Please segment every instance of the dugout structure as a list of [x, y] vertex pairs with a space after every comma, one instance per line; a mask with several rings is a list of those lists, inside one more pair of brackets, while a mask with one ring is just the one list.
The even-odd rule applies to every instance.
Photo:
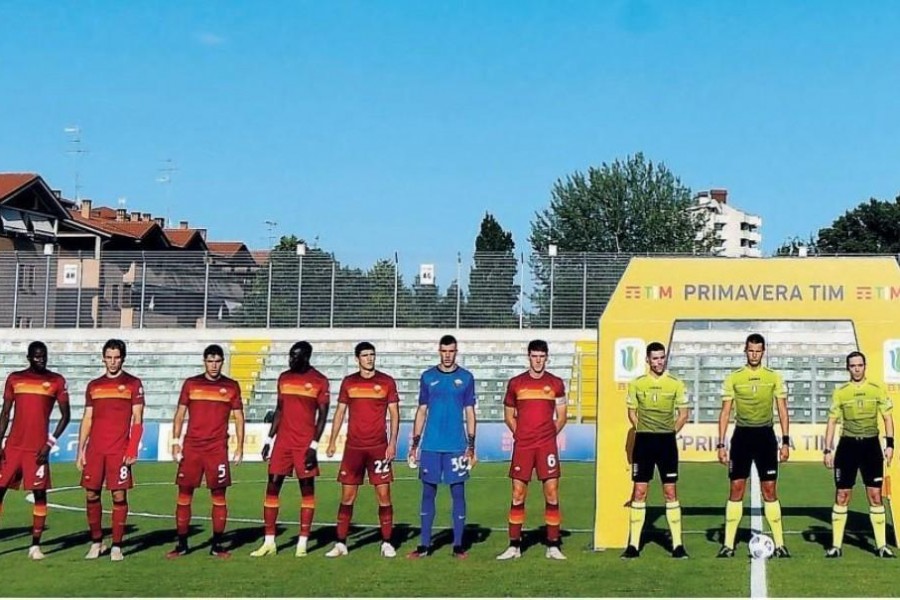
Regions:
[[[627, 542], [631, 485], [627, 443], [630, 429], [624, 401], [628, 382], [645, 372], [645, 346], [652, 341], [661, 341], [671, 348], [670, 369], [684, 357], [685, 349], [671, 343], [694, 323], [702, 324], [692, 329], [710, 331], [709, 336], [731, 346], [721, 355], [738, 355], [746, 335], [756, 330], [767, 336], [771, 367], [785, 370], [787, 358], [777, 345], [800, 344], [786, 355], [805, 353], [804, 344], [825, 340], [830, 349], [829, 362], [857, 346], [868, 358], [868, 378], [884, 382], [896, 404], [900, 390], [900, 268], [893, 257], [844, 257], [840, 258], [782, 258], [760, 259], [691, 258], [635, 258], [630, 262], [600, 320], [598, 332], [598, 373], [596, 502], [593, 548], [622, 548]], [[841, 378], [835, 376], [816, 383], [807, 395], [811, 406], [792, 417], [791, 435], [798, 444], [798, 431], [803, 431], [804, 445], [792, 453], [792, 461], [821, 461], [820, 434], [825, 429], [820, 405]], [[701, 419], [696, 414], [682, 433], [681, 447], [689, 440], [708, 438], [701, 447], [682, 448], [682, 460], [716, 461], [709, 434], [716, 429], [711, 418]], [[686, 381], [695, 409], [700, 406], [698, 398], [710, 390], [695, 389]], [[806, 379], [800, 387], [789, 388], [789, 407], [794, 394], [802, 395]], [[895, 460], [886, 472], [886, 480], [897, 473], [900, 462]], [[896, 509], [889, 500], [893, 523], [898, 523]], [[831, 506], [832, 498], [822, 497], [822, 506]], [[705, 334], [693, 332], [694, 341]]]

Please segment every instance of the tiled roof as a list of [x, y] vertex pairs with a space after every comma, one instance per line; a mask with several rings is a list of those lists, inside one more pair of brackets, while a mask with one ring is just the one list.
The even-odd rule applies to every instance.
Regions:
[[214, 254], [230, 257], [238, 253], [241, 249], [245, 249], [245, 244], [241, 242], [207, 242], [207, 245], [210, 252]]
[[98, 218], [87, 219], [81, 215], [80, 211], [76, 209], [69, 210], [71, 219], [75, 221], [112, 234], [131, 238], [139, 240], [144, 238], [154, 227], [158, 227], [155, 222], [151, 221], [132, 222], [128, 221], [120, 221]]
[[0, 199], [2, 199], [23, 187], [25, 185], [38, 177], [36, 174], [28, 173], [0, 173]]
[[180, 248], [184, 248], [191, 242], [195, 235], [200, 235], [197, 229], [163, 229], [166, 236], [173, 245]]

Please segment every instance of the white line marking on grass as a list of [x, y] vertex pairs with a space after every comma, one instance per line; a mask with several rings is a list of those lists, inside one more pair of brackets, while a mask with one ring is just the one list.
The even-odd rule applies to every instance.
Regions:
[[[129, 510], [129, 516], [156, 519], [174, 520], [174, 514], [161, 514]], [[84, 506], [77, 506], [48, 502], [47, 507], [72, 512], [81, 512], [85, 510]], [[264, 519], [233, 517], [229, 515], [228, 521], [233, 522], [264, 525]], [[48, 489], [48, 494], [80, 490], [84, 489], [80, 485]], [[171, 481], [155, 482], [135, 483], [135, 487], [148, 486], [175, 486]], [[356, 528], [380, 530], [380, 524], [352, 523]], [[572, 533], [593, 533], [593, 528], [564, 528], [563, 530]], [[330, 522], [313, 522], [312, 526], [321, 527], [333, 527], [336, 523]], [[193, 515], [191, 520], [212, 521], [211, 517], [199, 515]], [[278, 520], [279, 525], [300, 525], [299, 521]], [[504, 532], [508, 530], [507, 526], [487, 528], [493, 532]], [[434, 530], [451, 530], [450, 526], [435, 526]], [[33, 494], [28, 493], [25, 500], [34, 504]], [[266, 483], [265, 480], [255, 481], [233, 482], [236, 483]], [[111, 514], [111, 510], [102, 510], [106, 514]]]
[[[750, 587], [750, 594], [751, 598], [767, 598], [766, 565], [766, 558], [751, 558]], [[752, 534], [757, 534], [762, 532], [762, 508], [760, 494], [760, 482], [755, 463], [752, 467], [751, 478], [751, 528]]]

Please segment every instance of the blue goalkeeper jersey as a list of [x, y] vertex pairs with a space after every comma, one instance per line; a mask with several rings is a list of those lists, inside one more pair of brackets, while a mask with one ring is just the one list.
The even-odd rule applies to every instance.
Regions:
[[429, 407], [420, 448], [424, 451], [437, 452], [464, 452], [467, 445], [464, 410], [468, 406], [475, 406], [474, 378], [470, 371], [458, 366], [454, 371], [444, 372], [435, 366], [425, 371], [420, 379], [419, 405]]

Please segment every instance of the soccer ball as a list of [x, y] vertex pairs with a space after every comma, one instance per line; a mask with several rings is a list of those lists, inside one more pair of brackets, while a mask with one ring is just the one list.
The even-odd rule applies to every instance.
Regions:
[[751, 539], [749, 543], [749, 550], [751, 557], [759, 559], [764, 558], [768, 558], [773, 554], [775, 547], [774, 541], [768, 535], [762, 534], [755, 534]]

